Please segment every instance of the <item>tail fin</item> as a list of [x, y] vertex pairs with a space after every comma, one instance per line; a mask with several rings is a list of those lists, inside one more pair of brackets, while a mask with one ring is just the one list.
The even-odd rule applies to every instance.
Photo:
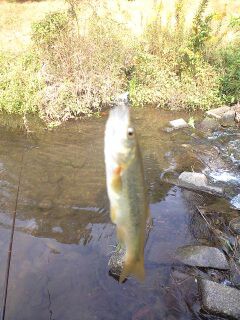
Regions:
[[120, 276], [119, 281], [121, 283], [123, 282], [125, 278], [126, 278], [130, 275], [135, 275], [138, 280], [143, 281], [145, 277], [144, 260], [144, 256], [143, 256], [138, 259], [137, 260], [127, 255], [126, 254], [125, 259], [123, 269]]

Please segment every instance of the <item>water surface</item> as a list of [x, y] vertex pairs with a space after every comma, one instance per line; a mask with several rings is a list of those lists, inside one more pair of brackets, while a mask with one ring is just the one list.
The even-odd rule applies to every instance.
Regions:
[[[1, 257], [0, 264], [0, 294], [3, 294], [4, 279], [11, 226], [15, 206], [19, 175], [22, 166], [22, 172], [17, 210], [5, 319], [32, 320], [50, 320], [127, 319], [137, 320], [148, 319], [208, 319], [201, 315], [196, 284], [192, 278], [186, 279], [180, 284], [174, 280], [174, 275], [181, 266], [174, 258], [174, 253], [179, 246], [196, 243], [196, 239], [204, 236], [196, 233], [202, 223], [193, 218], [192, 201], [194, 193], [163, 182], [162, 177], [170, 172], [174, 174], [187, 170], [199, 170], [204, 167], [201, 162], [191, 158], [184, 150], [184, 146], [200, 140], [191, 128], [169, 133], [164, 131], [168, 121], [183, 116], [187, 121], [188, 115], [151, 110], [134, 111], [134, 117], [144, 158], [144, 164], [151, 211], [154, 223], [145, 251], [146, 280], [142, 283], [132, 278], [121, 285], [109, 275], [108, 261], [116, 243], [115, 230], [109, 218], [109, 207], [106, 191], [103, 152], [103, 139], [106, 117], [70, 122], [52, 131], [38, 131], [28, 134], [19, 128], [8, 129], [4, 126], [0, 126], [0, 181], [1, 185], [0, 236]], [[218, 202], [217, 198], [209, 201]]]

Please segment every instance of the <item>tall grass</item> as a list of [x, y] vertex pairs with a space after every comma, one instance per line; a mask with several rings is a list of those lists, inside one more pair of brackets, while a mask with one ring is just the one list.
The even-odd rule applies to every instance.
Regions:
[[[48, 14], [41, 20], [34, 23], [31, 30], [32, 40], [30, 46], [33, 53], [27, 65], [17, 61], [25, 61], [27, 56], [23, 51], [12, 65], [12, 70], [15, 70], [12, 86], [8, 85], [0, 86], [0, 108], [13, 112], [37, 112], [47, 121], [58, 123], [72, 117], [92, 114], [101, 110], [110, 103], [122, 91], [129, 90], [132, 104], [137, 107], [151, 104], [159, 107], [171, 109], [207, 109], [227, 103], [231, 104], [239, 100], [240, 85], [239, 64], [239, 16], [235, 14], [240, 6], [238, 0], [229, 0], [227, 7], [222, 0], [169, 0], [137, 0], [133, 1], [121, 0], [111, 1], [104, 0], [100, 3], [95, 0], [66, 0], [67, 9]], [[2, 57], [1, 79], [11, 78], [7, 60]], [[17, 91], [21, 92], [21, 86], [25, 88], [25, 96], [19, 94], [20, 103], [7, 91], [15, 92], [14, 97], [18, 96]], [[21, 84], [14, 87], [13, 83]]]

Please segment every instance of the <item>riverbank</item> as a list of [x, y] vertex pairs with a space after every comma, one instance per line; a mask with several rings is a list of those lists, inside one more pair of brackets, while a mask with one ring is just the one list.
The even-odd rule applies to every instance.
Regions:
[[[73, 118], [98, 115], [111, 104], [115, 97], [124, 91], [129, 91], [132, 104], [135, 108], [150, 105], [169, 110], [207, 110], [218, 106], [235, 104], [240, 99], [239, 52], [239, 17], [236, 13], [239, 6], [238, 1], [232, 0], [227, 7], [221, 2], [202, 0], [192, 1], [191, 5], [183, 0], [176, 0], [172, 9], [166, 3], [144, 6], [145, 1], [119, 1], [114, 4], [110, 1], [103, 1], [100, 6], [93, 1], [84, 1], [80, 4], [76, 1], [49, 1], [16, 3], [3, 1], [0, 5], [2, 14], [0, 20], [1, 31], [0, 64], [0, 109], [11, 114], [16, 113], [23, 115], [25, 119], [29, 113], [36, 113], [51, 127]], [[32, 19], [25, 19], [29, 14]]]

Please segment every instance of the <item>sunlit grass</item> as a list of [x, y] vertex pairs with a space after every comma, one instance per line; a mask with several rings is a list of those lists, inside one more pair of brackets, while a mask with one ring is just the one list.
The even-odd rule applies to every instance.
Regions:
[[[134, 34], [141, 35], [144, 31], [147, 25], [157, 18], [161, 21], [161, 26], [164, 28], [168, 28], [173, 30], [176, 26], [176, 7], [182, 4], [183, 25], [186, 30], [190, 28], [194, 17], [199, 6], [200, 0], [137, 0], [133, 1], [123, 0], [109, 0], [105, 1], [103, 0], [99, 6], [99, 2], [92, 2], [96, 5], [100, 14], [107, 10], [111, 15], [114, 20], [127, 25]], [[205, 14], [216, 14], [214, 18], [215, 20], [215, 24], [216, 32], [222, 32], [226, 31], [227, 35], [227, 28], [231, 18], [240, 14], [240, 0], [210, 0]], [[221, 30], [218, 29], [221, 23]]]
[[[177, 3], [183, 2], [183, 8], [182, 8], [184, 19], [183, 24], [186, 29], [191, 27], [192, 21], [196, 12], [199, 2], [198, 0], [190, 0], [186, 1], [176, 0], [137, 0], [133, 1], [121, 0], [108, 0], [96, 1], [92, 0], [88, 1], [76, 1], [82, 6], [84, 2], [90, 2], [92, 6], [96, 9], [99, 15], [106, 16], [107, 11], [109, 18], [129, 28], [132, 33], [138, 36], [142, 35], [147, 25], [158, 17], [161, 21], [161, 27], [174, 30], [176, 23], [176, 16], [175, 12]], [[16, 2], [12, 1], [10, 2], [2, 0], [0, 4], [0, 50], [9, 51], [7, 50], [16, 51], [23, 50], [30, 43], [31, 35], [31, 27], [32, 23], [43, 19], [46, 13], [63, 10], [69, 7], [69, 4], [63, 0], [57, 0]], [[215, 20], [215, 24], [216, 32], [222, 32], [228, 41], [234, 40], [234, 36], [230, 31], [228, 32], [227, 27], [231, 18], [240, 14], [240, 0], [210, 0], [206, 13], [216, 13]], [[80, 19], [84, 20], [82, 9]], [[86, 13], [86, 20], [88, 16]]]
[[62, 0], [50, 0], [46, 1], [35, 1], [33, 2], [29, 1], [21, 3], [19, 2], [14, 2], [0, 1], [0, 51], [7, 51], [16, 52], [20, 51], [25, 50], [31, 41], [31, 27], [32, 23], [43, 19], [46, 13], [61, 10], [66, 9], [66, 3]]

